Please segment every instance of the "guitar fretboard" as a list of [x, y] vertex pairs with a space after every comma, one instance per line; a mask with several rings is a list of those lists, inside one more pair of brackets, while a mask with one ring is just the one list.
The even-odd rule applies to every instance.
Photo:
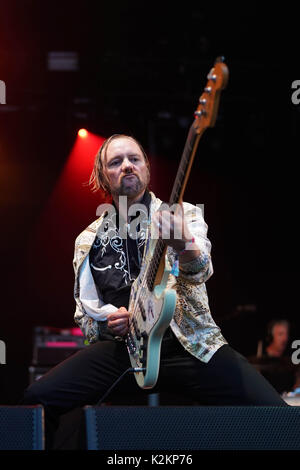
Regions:
[[[202, 134], [208, 126], [212, 127], [216, 121], [220, 92], [226, 86], [228, 78], [228, 71], [227, 66], [223, 63], [224, 57], [218, 57], [215, 62], [214, 68], [209, 73], [207, 77], [208, 81], [203, 93], [200, 98], [198, 107], [195, 113], [195, 119], [193, 123], [190, 127], [185, 145], [173, 187], [169, 201], [170, 209], [174, 205], [182, 202], [184, 192], [199, 141]], [[149, 289], [153, 290], [154, 285], [160, 264], [162, 256], [165, 252], [166, 246], [162, 239], [157, 239], [152, 257], [147, 274], [147, 284]]]
[[186, 176], [187, 176], [187, 170], [189, 165], [191, 161], [192, 156], [194, 155], [194, 151], [193, 151], [199, 137], [195, 131], [193, 125], [191, 125], [184, 148], [183, 152], [173, 187], [170, 198], [169, 203], [170, 206], [179, 202], [183, 195], [182, 192]]
[[[169, 206], [176, 204], [182, 199], [185, 183], [187, 176], [187, 170], [193, 159], [199, 137], [199, 136], [195, 131], [193, 125], [191, 125], [178, 169], [169, 201]], [[166, 247], [165, 243], [162, 239], [158, 239], [156, 243], [153, 255], [147, 273], [147, 286], [152, 292], [155, 280], [157, 274], [161, 259]]]

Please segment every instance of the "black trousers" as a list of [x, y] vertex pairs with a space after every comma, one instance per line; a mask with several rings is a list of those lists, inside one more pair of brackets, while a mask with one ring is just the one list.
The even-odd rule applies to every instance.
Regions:
[[[276, 391], [258, 371], [240, 354], [227, 345], [223, 345], [213, 356], [208, 363], [204, 363], [194, 357], [184, 349], [169, 328], [162, 342], [161, 361], [158, 383], [152, 391], [164, 391], [180, 393], [191, 398], [201, 405], [238, 406], [247, 405], [266, 406], [288, 406]], [[127, 350], [124, 341], [100, 341], [83, 349], [55, 367], [25, 390], [23, 404], [42, 404], [45, 409], [46, 435], [46, 448], [50, 448], [53, 444], [53, 437], [61, 415], [75, 408], [91, 404], [96, 404], [123, 372], [131, 366]], [[121, 393], [140, 392], [145, 393], [137, 384], [133, 375], [127, 375], [117, 385], [117, 390]]]

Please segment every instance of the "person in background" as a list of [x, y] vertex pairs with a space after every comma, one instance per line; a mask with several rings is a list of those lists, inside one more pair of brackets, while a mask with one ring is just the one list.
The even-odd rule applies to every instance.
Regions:
[[267, 333], [264, 340], [259, 341], [258, 345], [256, 358], [250, 360], [255, 366], [280, 394], [285, 393], [292, 388], [294, 381], [294, 367], [289, 354], [288, 347], [290, 336], [290, 323], [285, 319], [272, 319], [267, 325]]
[[265, 353], [268, 357], [282, 357], [286, 352], [287, 346], [289, 341], [290, 329], [290, 325], [288, 321], [283, 319], [284, 320], [273, 320], [268, 324], [267, 329], [267, 333]]

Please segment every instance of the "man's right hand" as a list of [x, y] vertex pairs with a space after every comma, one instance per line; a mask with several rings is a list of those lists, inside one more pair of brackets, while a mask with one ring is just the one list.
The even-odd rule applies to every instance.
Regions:
[[128, 330], [129, 322], [129, 313], [125, 307], [120, 307], [116, 312], [112, 313], [107, 316], [107, 327], [109, 328], [113, 335], [119, 336], [123, 336], [127, 334]]

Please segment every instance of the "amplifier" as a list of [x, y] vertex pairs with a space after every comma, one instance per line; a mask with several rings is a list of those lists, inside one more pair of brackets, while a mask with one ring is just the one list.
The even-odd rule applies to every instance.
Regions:
[[86, 406], [84, 408], [86, 426], [87, 450], [109, 450], [115, 452], [121, 450], [156, 450], [176, 451], [207, 450], [220, 450], [224, 451], [233, 450], [287, 450], [300, 450], [300, 408], [296, 406], [279, 407], [263, 406], [238, 406], [234, 407], [210, 406], [151, 407], [137, 406], [122, 407], [116, 406], [102, 406], [98, 407]]
[[0, 451], [5, 450], [21, 450], [25, 451], [32, 450], [44, 450], [44, 411], [41, 405], [35, 406], [0, 406]]
[[32, 365], [35, 366], [53, 366], [64, 360], [76, 352], [85, 347], [85, 341], [81, 330], [77, 328], [62, 329], [53, 327], [37, 326], [34, 331], [34, 339]]

